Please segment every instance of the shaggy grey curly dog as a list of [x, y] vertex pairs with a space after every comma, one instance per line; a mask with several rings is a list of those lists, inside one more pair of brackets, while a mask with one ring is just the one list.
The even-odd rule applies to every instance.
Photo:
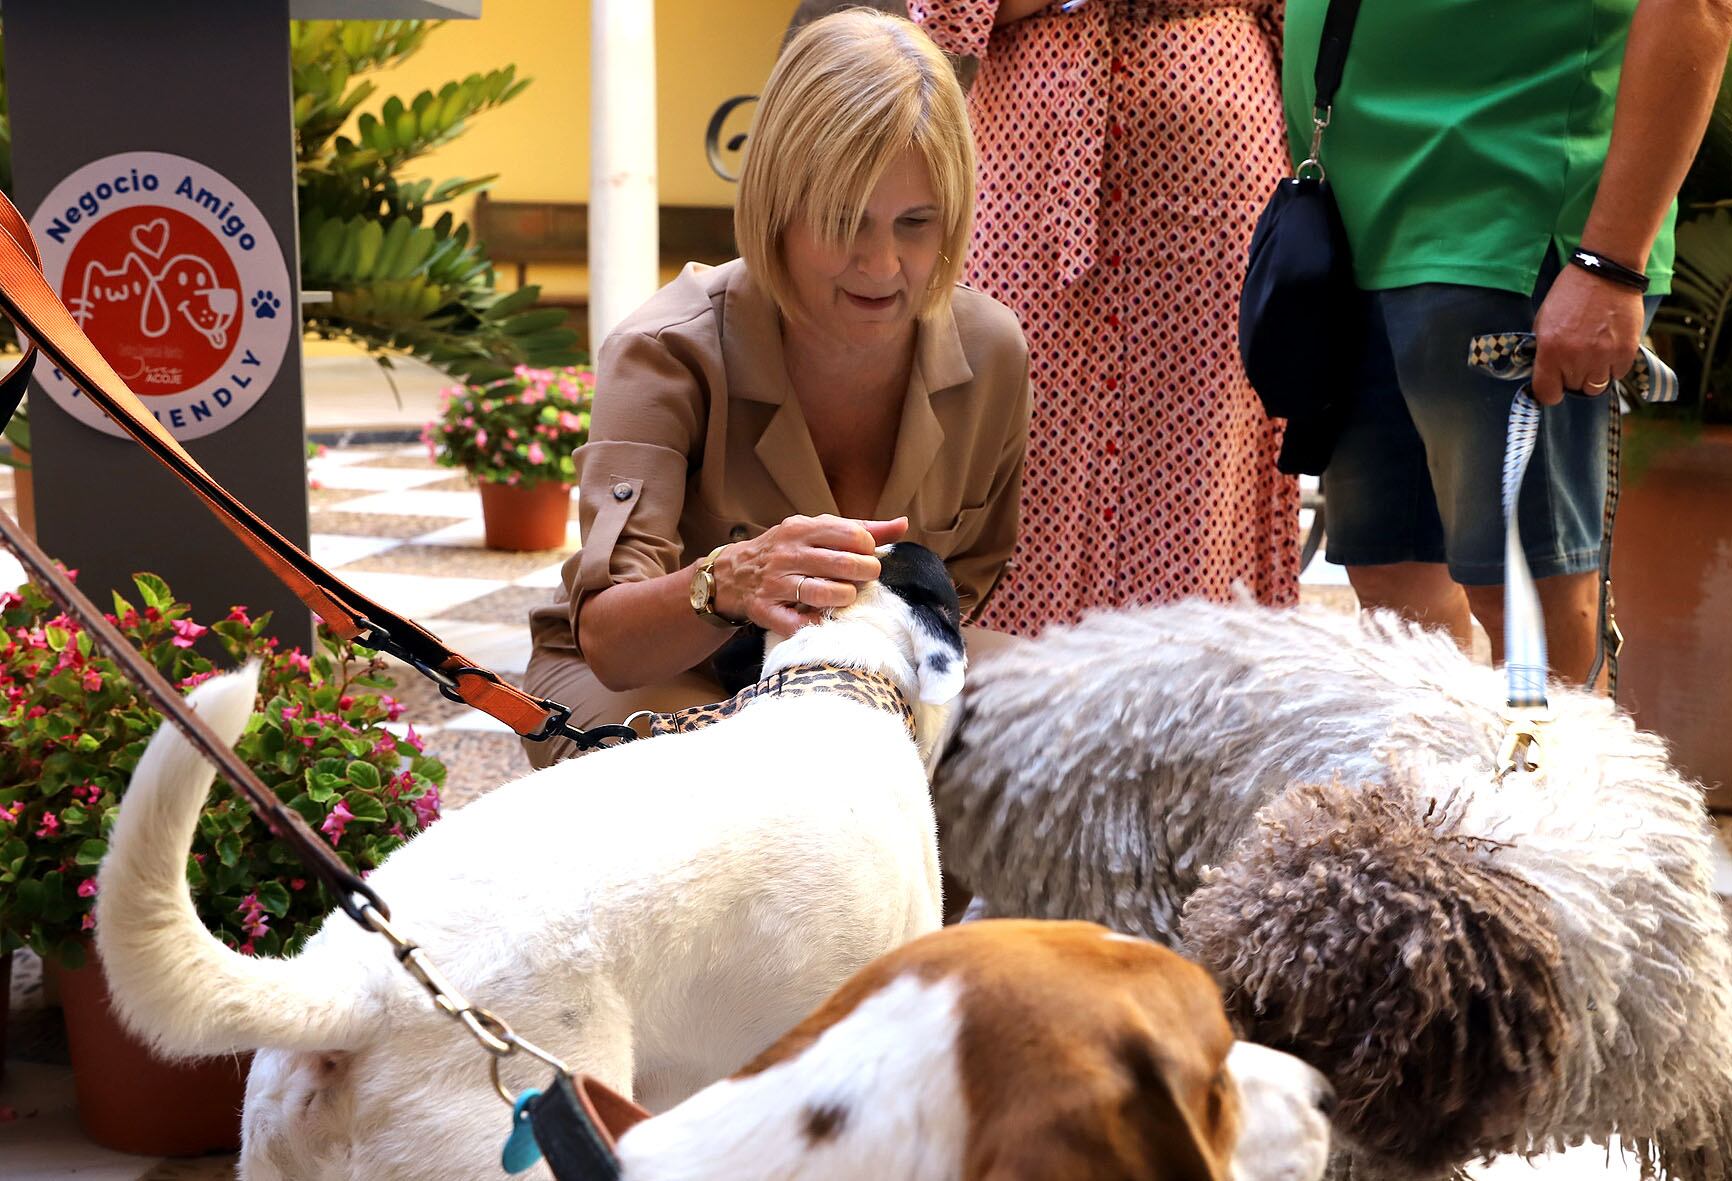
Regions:
[[1671, 768], [1662, 744], [1601, 698], [1555, 687], [1540, 771], [1496, 781], [1503, 680], [1464, 657], [1448, 639], [1390, 617], [1186, 604], [1095, 615], [972, 669], [963, 719], [933, 784], [950, 872], [984, 898], [990, 914], [1089, 919], [1175, 945], [1215, 971], [1247, 1036], [1300, 1056], [1326, 1072], [1342, 1100], [1336, 1120], [1357, 1176], [1435, 1177], [1488, 1153], [1535, 1152], [1618, 1135], [1654, 1172], [1695, 1181], [1732, 1179], [1732, 970], [1725, 916], [1711, 887], [1711, 829], [1697, 787]]

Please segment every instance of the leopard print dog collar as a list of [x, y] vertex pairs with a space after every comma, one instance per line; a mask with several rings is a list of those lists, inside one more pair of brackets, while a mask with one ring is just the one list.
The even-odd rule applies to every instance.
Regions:
[[911, 740], [916, 738], [913, 709], [895, 683], [885, 674], [826, 664], [793, 666], [766, 677], [727, 700], [668, 713], [639, 712], [626, 720], [627, 725], [649, 737], [699, 729], [735, 714], [757, 698], [769, 695], [789, 697], [824, 693], [838, 695], [892, 713], [900, 718]]

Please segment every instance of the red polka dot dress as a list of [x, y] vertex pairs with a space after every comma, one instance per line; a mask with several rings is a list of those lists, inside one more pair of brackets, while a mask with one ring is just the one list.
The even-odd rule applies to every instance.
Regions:
[[1279, 83], [1279, 0], [1177, 5], [1159, 0], [1088, 0], [1072, 15], [1054, 8], [994, 31], [995, 0], [911, 0], [910, 13], [945, 50], [982, 59], [969, 102], [980, 158], [977, 219], [969, 266], [970, 283], [1019, 312], [1030, 344], [1035, 405], [1024, 485], [1022, 531], [1013, 560], [983, 619], [992, 628], [1026, 634], [1093, 608], [1200, 596], [1225, 600], [1240, 581], [1264, 604], [1287, 604], [1297, 600], [1297, 486], [1275, 470], [1280, 429], [1266, 420], [1237, 358], [1236, 321], [1245, 254], [1257, 214], [1287, 162]]

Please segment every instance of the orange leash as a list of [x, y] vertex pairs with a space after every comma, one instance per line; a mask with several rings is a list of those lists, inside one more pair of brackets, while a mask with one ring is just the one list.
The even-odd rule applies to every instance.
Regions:
[[636, 734], [624, 726], [602, 726], [586, 731], [570, 726], [570, 708], [526, 693], [449, 649], [434, 635], [356, 591], [295, 546], [210, 476], [148, 411], [100, 354], [43, 276], [38, 250], [27, 222], [12, 203], [0, 193], [0, 309], [28, 344], [23, 360], [0, 381], [0, 405], [8, 418], [27, 379], [39, 350], [142, 447], [190, 487], [235, 536], [339, 636], [400, 658], [434, 680], [446, 697], [484, 711], [527, 739], [569, 738], [586, 750], [613, 739], [628, 740]]

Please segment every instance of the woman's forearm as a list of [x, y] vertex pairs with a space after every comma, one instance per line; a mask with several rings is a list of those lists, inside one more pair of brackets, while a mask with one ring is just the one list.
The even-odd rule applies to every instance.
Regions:
[[669, 679], [707, 659], [732, 633], [701, 620], [691, 609], [689, 594], [695, 565], [646, 581], [618, 583], [591, 594], [583, 603], [578, 618], [578, 641], [587, 663], [603, 686], [618, 693]]

